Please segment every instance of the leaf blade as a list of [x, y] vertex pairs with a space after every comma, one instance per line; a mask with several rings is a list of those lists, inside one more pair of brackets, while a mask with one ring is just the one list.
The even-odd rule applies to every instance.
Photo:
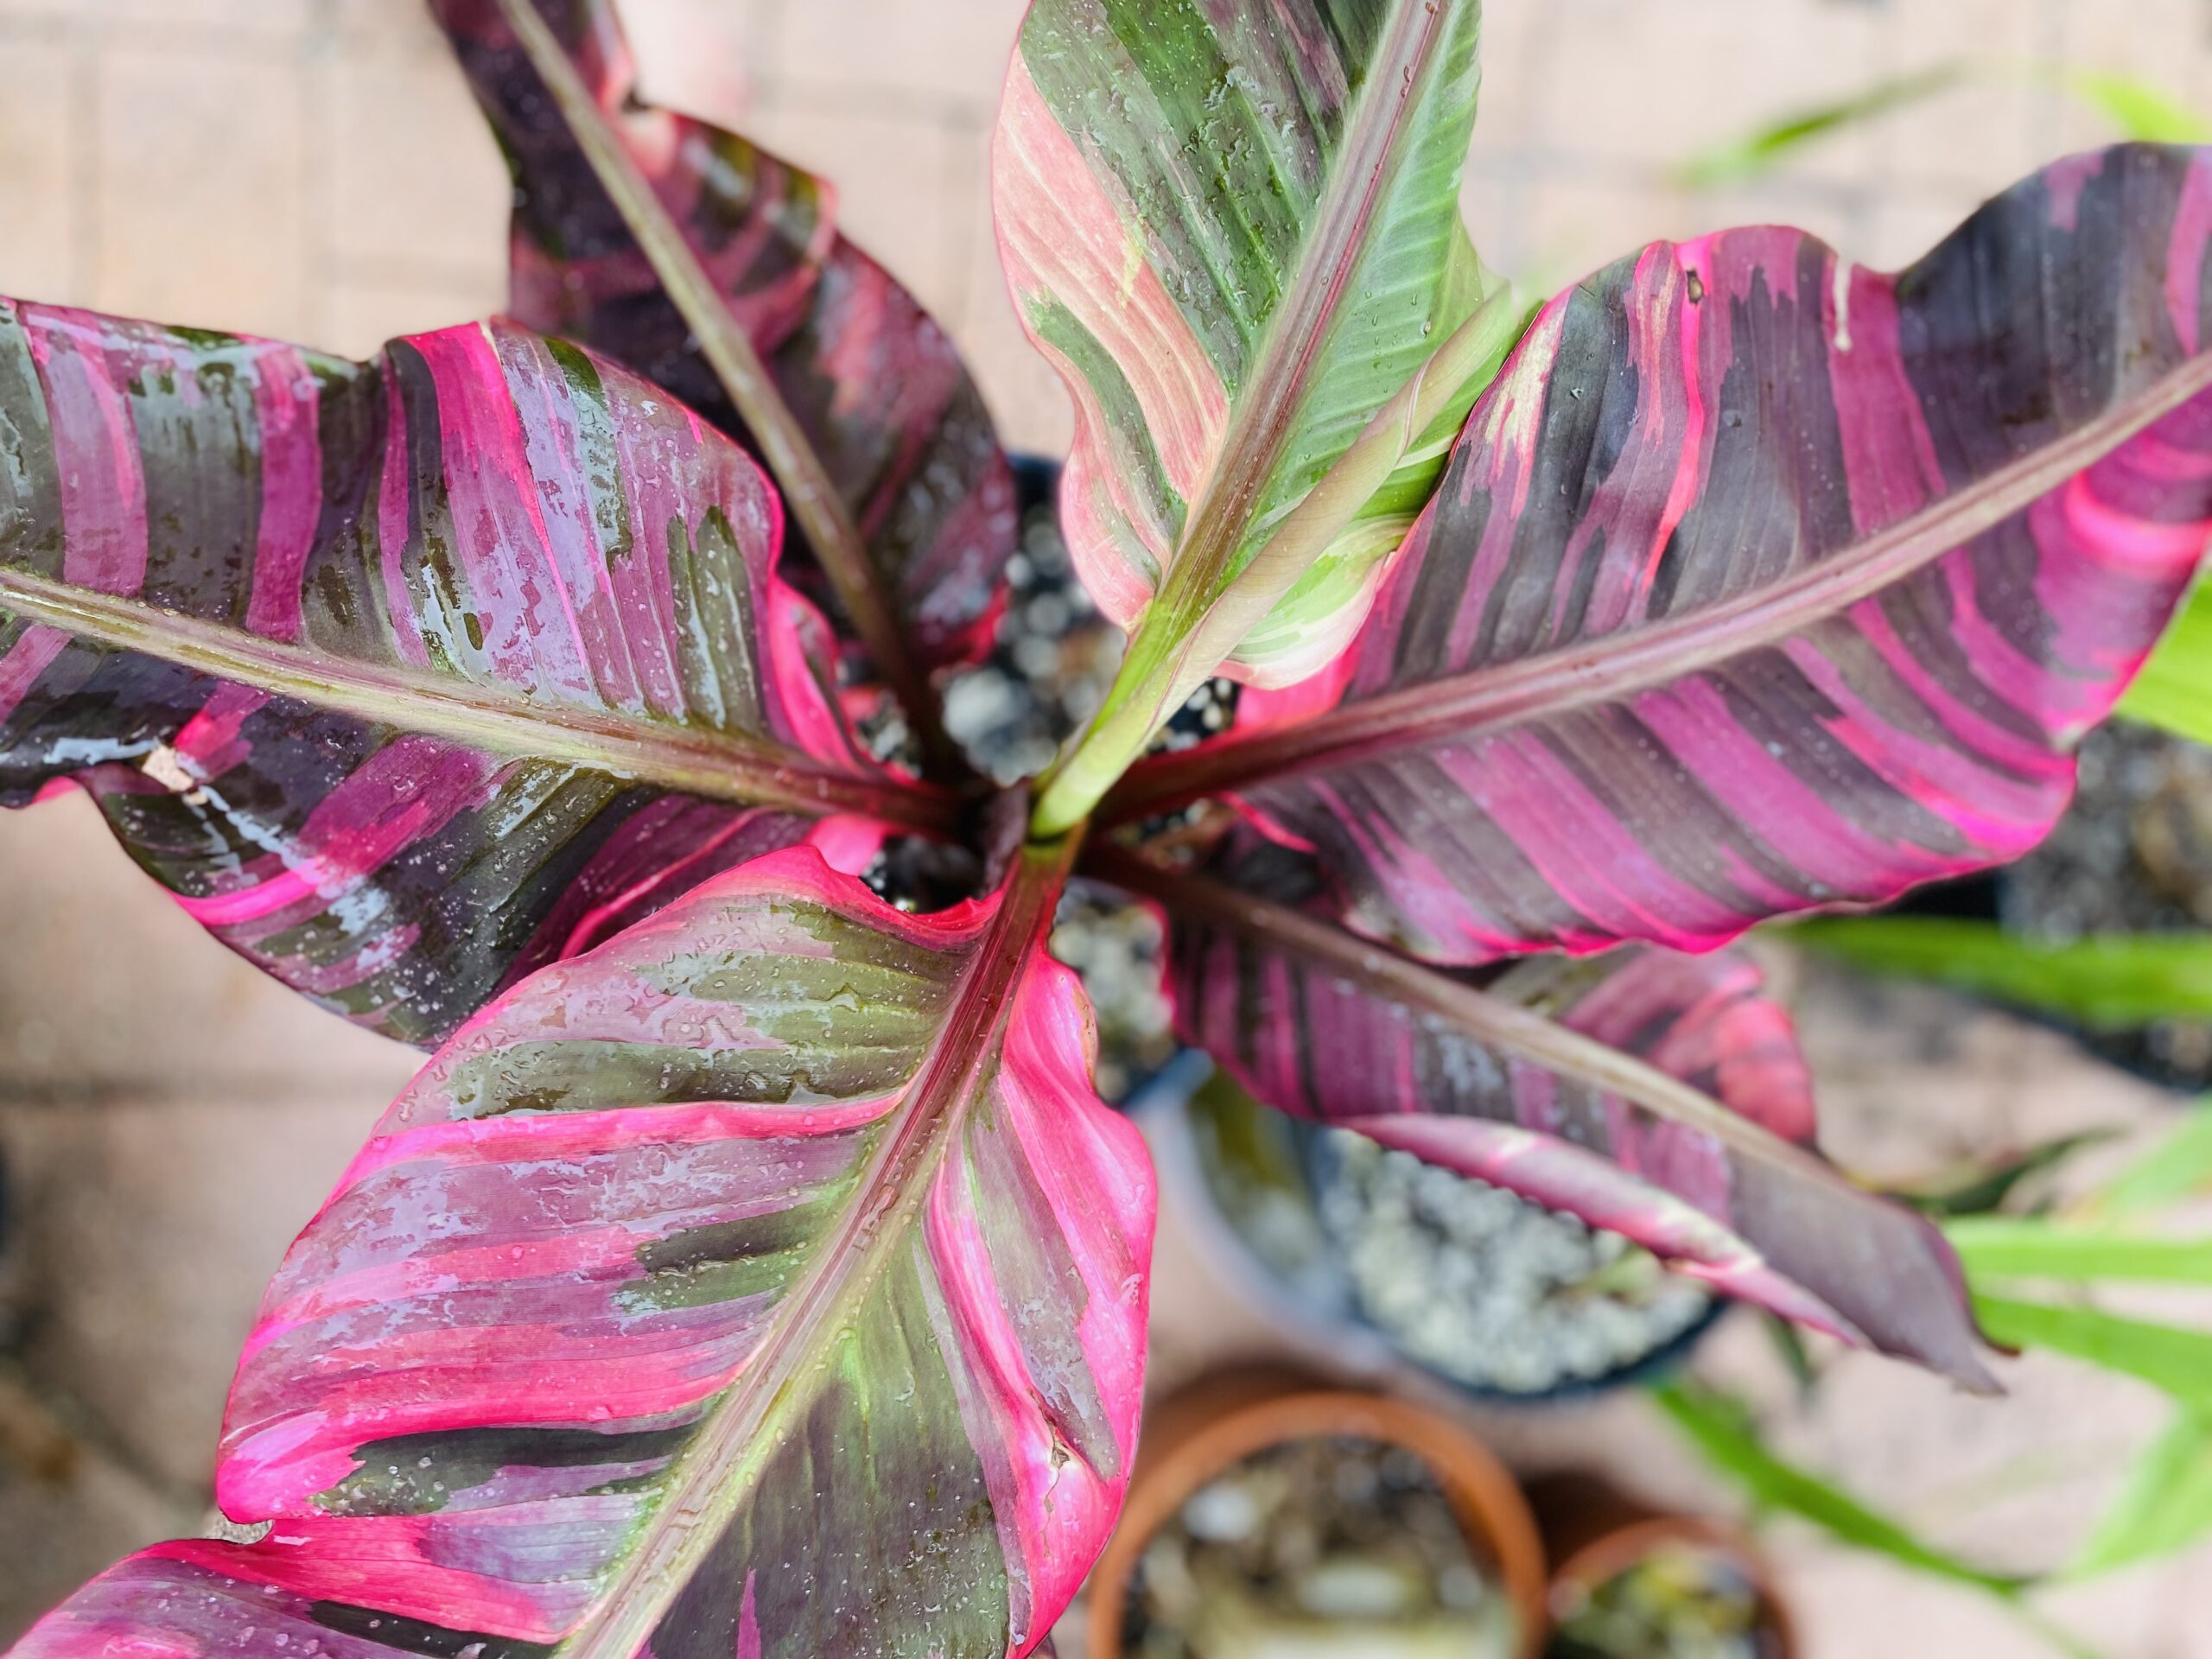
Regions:
[[2212, 584], [2200, 583], [2118, 709], [2120, 717], [2201, 743], [2212, 743]]
[[2212, 1017], [2212, 952], [2194, 935], [2104, 935], [2061, 944], [2020, 938], [1991, 923], [1902, 916], [1816, 919], [1795, 925], [1787, 937], [1866, 972], [1928, 979], [2003, 1001], [2065, 1014], [2096, 1028], [2124, 1031], [2171, 1018]]
[[2132, 1465], [2125, 1488], [2099, 1519], [2097, 1527], [2064, 1572], [2068, 1578], [2088, 1578], [2185, 1550], [2212, 1533], [2212, 1429], [2201, 1415], [2184, 1411]]
[[2030, 1582], [2023, 1578], [1988, 1572], [1927, 1544], [1897, 1522], [1876, 1512], [1834, 1485], [1771, 1455], [1715, 1395], [1679, 1384], [1662, 1384], [1650, 1389], [1659, 1406], [1714, 1466], [1734, 1478], [1758, 1503], [1802, 1517], [1844, 1542], [1887, 1556], [1916, 1570], [2008, 1598]]
[[[1568, 969], [1533, 963], [1484, 991], [1383, 951], [1299, 912], [1194, 878], [1167, 877], [1132, 859], [1096, 859], [1101, 875], [1158, 901], [1172, 918], [1178, 1024], [1264, 1103], [1374, 1139], [1628, 1236], [1684, 1271], [1793, 1319], [1939, 1370], [1974, 1389], [1989, 1389], [1955, 1258], [1925, 1220], [1853, 1186], [1807, 1148], [1814, 1130], [1808, 1080], [1783, 1014], [1758, 995], [1758, 975], [1740, 960], [1694, 960], [1653, 953]], [[1726, 1105], [1680, 1078], [1721, 1089]]]
[[118, 1639], [244, 1639], [242, 1626], [423, 1651], [558, 1645], [568, 1655], [798, 1658], [848, 1641], [896, 1650], [1024, 1653], [1042, 1639], [1109, 1529], [1135, 1447], [1152, 1186], [1140, 1141], [1084, 1087], [1089, 1019], [1071, 976], [1044, 958], [1041, 942], [1065, 864], [1059, 849], [1033, 860], [995, 901], [935, 918], [904, 917], [803, 851], [757, 861], [585, 958], [530, 982], [447, 1048], [393, 1110], [277, 1277], [234, 1391], [218, 1491], [230, 1511], [277, 1518], [259, 1545], [169, 1545], [126, 1564], [48, 1618], [19, 1650], [51, 1659]]
[[2106, 1187], [2085, 1198], [2084, 1208], [2090, 1217], [2126, 1224], [2145, 1218], [2206, 1191], [2212, 1191], [2212, 1113], [2200, 1109], [2191, 1111], [2182, 1125], [2150, 1152], [2119, 1173]]
[[2075, 1284], [2113, 1282], [2184, 1284], [2212, 1284], [2212, 1239], [2144, 1235], [2101, 1227], [2069, 1226], [2039, 1219], [1978, 1216], [1947, 1223], [1943, 1230], [1969, 1274], [1978, 1281], [1997, 1278], [2028, 1278]]
[[[655, 379], [766, 457], [863, 644], [920, 718], [930, 712], [920, 673], [968, 660], [986, 646], [1016, 535], [1012, 474], [980, 395], [945, 333], [881, 266], [836, 230], [830, 187], [706, 122], [638, 105], [636, 67], [611, 0], [554, 6], [529, 0], [437, 0], [435, 6], [517, 180], [512, 310], [530, 327], [567, 334]], [[548, 88], [557, 79], [569, 95], [555, 119]]]
[[806, 838], [829, 812], [936, 816], [935, 796], [877, 772], [854, 750], [812, 657], [818, 621], [775, 577], [779, 512], [753, 463], [639, 381], [503, 323], [413, 337], [359, 365], [278, 346], [11, 302], [0, 305], [0, 402], [21, 442], [0, 510], [0, 802], [19, 806], [69, 782], [90, 789], [125, 846], [227, 945], [330, 1007], [405, 1040], [435, 1040], [512, 981], [741, 859]]
[[[1471, 418], [1452, 472], [1345, 662], [1334, 713], [1141, 765], [1105, 807], [1118, 820], [1210, 794], [1233, 794], [1279, 835], [1319, 847], [1361, 930], [1459, 963], [1550, 947], [1588, 953], [1623, 938], [1709, 950], [1767, 914], [1891, 897], [1911, 884], [2017, 856], [2045, 832], [2066, 799], [2073, 738], [2110, 710], [2193, 575], [2212, 511], [2199, 286], [2187, 245], [2212, 201], [2212, 170], [2194, 153], [2124, 149], [2063, 164], [1996, 201], [1901, 279], [1858, 270], [1797, 232], [1752, 231], [1647, 250], [1553, 302]], [[2046, 275], [2093, 314], [2055, 354], [2040, 345]], [[2124, 374], [2093, 340], [2153, 338]]]
[[2194, 1410], [2212, 1409], [2212, 1334], [2125, 1318], [2088, 1306], [2058, 1306], [1976, 1293], [1976, 1313], [1991, 1339], [2012, 1346], [2042, 1348], [2148, 1382]]
[[[1138, 633], [1109, 708], [1130, 704], [1141, 728], [1179, 674], [1209, 674], [1212, 664], [1184, 663], [1192, 632], [1376, 412], [1474, 309], [1482, 280], [1457, 213], [1458, 183], [1473, 118], [1478, 6], [1471, 0], [1394, 0], [1363, 11], [1313, 0], [1288, 6], [1033, 0], [1008, 79], [992, 162], [1003, 260], [1027, 329], [1069, 385], [1082, 418], [1063, 490], [1063, 517], [1080, 571], [1104, 610]], [[1313, 556], [1313, 582], [1283, 594], [1225, 665], [1236, 677], [1277, 683], [1312, 671], [1342, 643], [1439, 467], [1437, 455], [1410, 454], [1359, 517]], [[1075, 803], [1047, 820], [1073, 821], [1089, 803]]]

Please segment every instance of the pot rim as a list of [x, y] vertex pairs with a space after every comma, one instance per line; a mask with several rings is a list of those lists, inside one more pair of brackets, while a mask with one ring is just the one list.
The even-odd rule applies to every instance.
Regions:
[[1135, 1473], [1120, 1522], [1091, 1576], [1087, 1626], [1091, 1659], [1121, 1659], [1126, 1596], [1144, 1548], [1191, 1496], [1223, 1471], [1270, 1446], [1312, 1438], [1353, 1438], [1388, 1442], [1414, 1452], [1435, 1476], [1470, 1541], [1487, 1552], [1519, 1621], [1521, 1659], [1534, 1659], [1548, 1629], [1548, 1584], [1536, 1522], [1514, 1478], [1481, 1441], [1440, 1412], [1392, 1396], [1327, 1387], [1295, 1376], [1233, 1373], [1201, 1384], [1159, 1408]]
[[1688, 1515], [1651, 1514], [1625, 1522], [1582, 1543], [1554, 1568], [1547, 1593], [1547, 1623], [1556, 1621], [1561, 1611], [1561, 1592], [1570, 1589], [1590, 1594], [1669, 1544], [1688, 1544], [1728, 1554], [1741, 1567], [1757, 1592], [1768, 1627], [1777, 1637], [1781, 1659], [1792, 1659], [1799, 1651], [1794, 1620], [1770, 1560], [1744, 1532], [1720, 1521]]

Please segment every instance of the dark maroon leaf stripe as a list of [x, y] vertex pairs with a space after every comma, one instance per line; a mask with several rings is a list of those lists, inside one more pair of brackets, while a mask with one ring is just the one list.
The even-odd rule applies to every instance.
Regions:
[[[2202, 394], [2212, 167], [2193, 152], [2132, 146], [2063, 163], [1993, 202], [1922, 263], [1894, 279], [1851, 266], [1802, 232], [1757, 229], [1648, 249], [1554, 300], [1471, 420], [1447, 479], [1338, 677], [1338, 708], [1309, 727], [1243, 738], [1140, 772], [1117, 803], [1124, 813], [1206, 792], [1235, 792], [1275, 832], [1320, 852], [1357, 925], [1442, 960], [1475, 963], [1547, 945], [1587, 952], [1624, 938], [1709, 949], [1771, 914], [1891, 897], [1909, 885], [2006, 861], [2039, 841], [2071, 794], [2073, 741], [2110, 711], [2192, 578], [2212, 520], [2212, 398]], [[1885, 532], [2027, 484], [2031, 504], [1962, 541]]]
[[[867, 543], [924, 664], [942, 667], [986, 648], [1016, 529], [1013, 478], [982, 397], [943, 329], [880, 265], [836, 232], [832, 188], [738, 137], [688, 118], [635, 104], [636, 69], [610, 0], [535, 0], [760, 355]], [[572, 337], [645, 375], [757, 450], [736, 409], [493, 0], [433, 0], [435, 10], [506, 153], [517, 182], [512, 309], [527, 326]]]
[[821, 625], [773, 576], [779, 510], [753, 464], [661, 394], [565, 346], [499, 325], [414, 337], [363, 365], [243, 340], [35, 306], [0, 305], [0, 414], [10, 463], [0, 477], [0, 804], [19, 805], [72, 782], [91, 791], [130, 853], [221, 939], [278, 977], [359, 1021], [413, 1041], [435, 1039], [531, 968], [593, 943], [718, 871], [806, 836], [820, 813], [907, 798], [855, 756], [810, 658]]

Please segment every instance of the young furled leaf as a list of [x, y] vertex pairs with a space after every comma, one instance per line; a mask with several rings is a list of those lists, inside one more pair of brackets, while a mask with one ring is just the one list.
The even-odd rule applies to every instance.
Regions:
[[637, 71], [611, 0], [533, 0], [596, 108], [661, 203], [765, 371], [756, 408], [736, 402], [704, 353], [697, 334], [505, 16], [499, 0], [433, 0], [435, 10], [505, 152], [516, 181], [512, 308], [526, 326], [572, 337], [649, 378], [761, 453], [792, 505], [802, 550], [851, 541], [889, 602], [887, 619], [925, 671], [966, 659], [986, 645], [1016, 533], [1013, 476], [981, 396], [943, 330], [883, 268], [836, 231], [832, 188], [729, 132], [637, 101]]
[[1646, 249], [1554, 301], [1471, 416], [1446, 478], [1352, 650], [1302, 700], [1335, 702], [1319, 719], [1271, 724], [1266, 698], [1246, 698], [1250, 732], [1141, 766], [1107, 804], [1122, 819], [1212, 794], [1238, 797], [1274, 834], [1317, 849], [1356, 926], [1439, 960], [1470, 963], [1549, 947], [1588, 953], [1626, 939], [1708, 950], [1771, 914], [1891, 897], [1912, 884], [2006, 861], [2042, 838], [2071, 794], [2074, 740], [2110, 711], [2186, 590], [2212, 524], [2212, 373], [2202, 269], [2212, 238], [2212, 162], [2199, 153], [2128, 146], [2061, 163], [1998, 200], [1901, 277], [1858, 270], [1801, 232], [1755, 229]]
[[719, 870], [809, 835], [814, 820], [838, 811], [941, 826], [951, 803], [874, 771], [849, 745], [812, 655], [821, 622], [774, 577], [781, 512], [753, 463], [664, 395], [575, 348], [497, 323], [412, 337], [358, 365], [275, 344], [0, 302], [0, 407], [11, 462], [0, 477], [0, 804], [21, 805], [71, 781], [89, 789], [131, 855], [219, 938], [276, 977], [361, 1023], [406, 1040], [434, 1041], [531, 969], [592, 944]]
[[723, 878], [585, 958], [542, 972], [472, 1021], [397, 1102], [276, 1277], [232, 1390], [216, 1490], [228, 1515], [275, 1523], [258, 1543], [172, 1542], [125, 1561], [50, 1615], [15, 1651], [22, 1659], [119, 1654], [539, 1655], [556, 1646], [570, 1659], [814, 1659], [827, 1653], [1020, 1656], [1041, 1642], [1108, 1536], [1129, 1474], [1141, 1396], [1154, 1185], [1141, 1139], [1090, 1092], [1090, 1014], [1072, 976], [1043, 952], [1068, 849], [1032, 852], [995, 899], [925, 918], [901, 915], [804, 849], [772, 855]]
[[1163, 875], [1126, 860], [1101, 871], [1159, 901], [1170, 917], [1178, 1025], [1262, 1102], [1496, 1185], [1637, 1241], [1681, 1269], [1796, 1320], [1936, 1368], [1978, 1389], [1995, 1387], [1979, 1358], [1961, 1274], [1940, 1234], [1922, 1217], [1855, 1187], [1815, 1154], [1811, 1084], [1786, 1013], [1764, 998], [1759, 971], [1745, 957], [1626, 950], [1594, 962], [1529, 961], [1480, 988], [1357, 940], [1306, 912], [1205, 880]]
[[[1111, 616], [1135, 629], [1130, 658], [1098, 726], [1112, 741], [1089, 747], [1044, 809], [1046, 829], [1077, 818], [1168, 713], [1169, 686], [1216, 667], [1182, 661], [1193, 632], [1361, 432], [1475, 311], [1482, 280], [1459, 215], [1459, 183], [1476, 105], [1478, 5], [1472, 0], [1033, 0], [1010, 72], [993, 156], [1002, 256], [1026, 327], [1071, 387], [1079, 424], [1062, 493], [1064, 529], [1088, 588]], [[1267, 684], [1302, 678], [1342, 649], [1434, 482], [1471, 383], [1408, 433], [1407, 451], [1249, 635], [1226, 642], [1229, 674]]]

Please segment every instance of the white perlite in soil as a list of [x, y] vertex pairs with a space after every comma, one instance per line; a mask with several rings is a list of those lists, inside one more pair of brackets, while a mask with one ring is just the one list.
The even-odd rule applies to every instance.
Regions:
[[1634, 1366], [1686, 1332], [1709, 1311], [1713, 1293], [1694, 1281], [1668, 1272], [1640, 1246], [1503, 1192], [1342, 1131], [1331, 1133], [1316, 1191], [1320, 1220], [1338, 1249], [1360, 1313], [1408, 1357], [1465, 1385], [1525, 1395], [1602, 1379]]

